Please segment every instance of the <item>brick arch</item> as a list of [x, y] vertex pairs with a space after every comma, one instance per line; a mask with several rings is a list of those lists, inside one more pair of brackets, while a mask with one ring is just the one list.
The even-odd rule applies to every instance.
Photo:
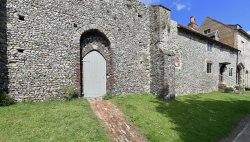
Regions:
[[79, 87], [82, 95], [84, 86], [83, 82], [84, 78], [83, 77], [82, 72], [84, 68], [82, 65], [82, 59], [89, 53], [93, 51], [97, 51], [98, 52], [103, 56], [107, 63], [107, 84], [106, 88], [107, 92], [108, 92], [112, 93], [114, 84], [114, 74], [113, 57], [113, 53], [111, 49], [111, 44], [107, 36], [99, 30], [97, 29], [90, 29], [81, 34], [79, 42], [80, 47], [79, 51], [81, 52], [79, 53], [80, 59], [80, 69], [78, 65], [77, 71]]

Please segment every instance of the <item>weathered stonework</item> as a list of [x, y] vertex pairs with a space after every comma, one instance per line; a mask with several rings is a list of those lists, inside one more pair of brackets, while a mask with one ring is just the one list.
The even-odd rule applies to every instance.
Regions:
[[[176, 95], [182, 95], [191, 94], [204, 93], [218, 90], [219, 79], [220, 69], [220, 63], [228, 63], [227, 68], [224, 73], [224, 81], [226, 85], [231, 86], [236, 85], [236, 75], [237, 53], [238, 51], [228, 47], [225, 45], [219, 45], [214, 42], [205, 39], [199, 36], [195, 32], [191, 33], [179, 28], [178, 32], [176, 45], [178, 46], [181, 57], [182, 66], [176, 69]], [[207, 73], [207, 64], [208, 62], [212, 63], [212, 73]], [[214, 46], [211, 51], [207, 51], [207, 47], [209, 42], [213, 42]], [[229, 76], [229, 68], [233, 68], [233, 72], [232, 76]]]
[[[87, 31], [95, 29], [104, 34], [110, 42], [109, 51], [107, 58], [110, 58], [109, 77], [108, 90], [114, 94], [121, 94], [139, 92], [150, 92], [150, 81], [148, 78], [150, 75], [150, 61], [149, 56], [150, 42], [150, 12], [147, 6], [136, 1], [110, 1], [110, 2], [99, 0], [80, 1], [62, 0], [56, 1], [26, 0], [22, 1], [16, 0], [12, 0], [7, 2], [8, 16], [8, 50], [9, 88], [10, 94], [19, 99], [30, 97], [41, 100], [51, 97], [60, 97], [60, 90], [62, 86], [71, 85], [77, 85], [80, 92], [81, 84], [81, 74], [79, 71], [81, 64], [80, 49], [82, 49], [81, 56], [94, 49], [88, 45], [84, 45], [84, 47], [80, 48], [80, 37]], [[100, 47], [100, 52], [106, 52], [104, 48]]]
[[[161, 6], [147, 6], [135, 0], [86, 0], [82, 1], [76, 0], [16, 0], [6, 1], [1, 1], [0, 10], [1, 17], [0, 38], [0, 78], [0, 89], [8, 89], [9, 93], [17, 100], [29, 98], [37, 100], [43, 100], [52, 97], [61, 98], [61, 89], [65, 86], [73, 85], [77, 87], [79, 92], [79, 96], [84, 96], [83, 91], [83, 57], [92, 51], [97, 51], [103, 56], [107, 63], [107, 73], [106, 78], [107, 82], [106, 91], [114, 95], [120, 95], [130, 93], [137, 93], [150, 92], [168, 99], [179, 95], [206, 92], [217, 90], [219, 78], [219, 63], [224, 62], [232, 63], [228, 66], [235, 68], [236, 62], [236, 51], [231, 58], [228, 45], [223, 53], [219, 51], [220, 44], [216, 42], [215, 47], [211, 53], [206, 52], [208, 38], [201, 38], [194, 33], [181, 30], [176, 22], [172, 21], [170, 17], [170, 10]], [[207, 60], [211, 61], [214, 66], [210, 75], [206, 74], [206, 64]]]
[[7, 10], [6, 6], [7, 0], [1, 0], [0, 3], [0, 91], [7, 91], [8, 85], [8, 76], [7, 59]]

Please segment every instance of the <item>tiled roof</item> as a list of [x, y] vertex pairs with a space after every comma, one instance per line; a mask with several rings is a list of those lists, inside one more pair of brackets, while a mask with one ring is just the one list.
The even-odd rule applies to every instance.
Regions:
[[[242, 29], [233, 29], [232, 26], [234, 24], [225, 24], [219, 21], [207, 16], [207, 18], [208, 18], [214, 21], [227, 27], [233, 30], [235, 30], [241, 33], [246, 36], [246, 37], [250, 39], [250, 35], [245, 31]], [[240, 24], [236, 24], [234, 25], [238, 25]]]
[[234, 50], [239, 51], [239, 50], [233, 47], [223, 43], [219, 41], [213, 39], [207, 36], [200, 33], [201, 32], [195, 31], [193, 30], [188, 27], [178, 24], [178, 29], [194, 35], [199, 37], [206, 41], [211, 42], [223, 47]]

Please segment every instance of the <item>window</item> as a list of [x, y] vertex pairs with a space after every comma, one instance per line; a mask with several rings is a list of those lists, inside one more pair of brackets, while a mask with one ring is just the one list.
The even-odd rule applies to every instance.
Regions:
[[212, 52], [213, 44], [212, 43], [208, 43], [207, 46], [207, 51], [208, 51]]
[[204, 31], [204, 34], [208, 34], [212, 32], [210, 31], [212, 30], [208, 29]]
[[229, 71], [229, 76], [233, 76], [233, 68], [230, 68]]
[[212, 73], [212, 63], [207, 63], [207, 73]]

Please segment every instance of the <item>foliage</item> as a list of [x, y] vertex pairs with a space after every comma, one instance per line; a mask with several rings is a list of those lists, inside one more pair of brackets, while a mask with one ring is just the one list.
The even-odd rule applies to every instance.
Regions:
[[66, 86], [62, 88], [62, 92], [61, 92], [65, 100], [72, 100], [73, 98], [77, 98], [78, 97], [78, 93], [76, 87], [72, 86]]
[[103, 97], [103, 100], [108, 100], [113, 99], [113, 97], [110, 93], [106, 93]]
[[234, 87], [227, 87], [224, 89], [224, 93], [230, 93], [234, 92]]
[[13, 104], [14, 102], [13, 98], [9, 96], [6, 92], [0, 92], [0, 106], [7, 106]]
[[120, 96], [116, 97], [112, 100], [140, 129], [142, 131], [149, 141], [168, 141], [173, 142], [177, 141], [194, 142], [206, 142], [217, 141], [228, 134], [231, 130], [239, 121], [243, 117], [250, 113], [250, 94], [244, 95], [235, 95], [233, 94], [229, 95], [225, 93], [213, 92], [214, 93], [195, 95], [177, 97], [175, 101], [165, 101], [158, 99], [158, 97], [151, 95], [139, 95], [139, 94], [124, 96]]
[[238, 85], [236, 85], [233, 87], [237, 90], [240, 90], [242, 88]]
[[0, 142], [10, 142], [14, 141], [19, 142], [31, 142], [42, 141], [69, 142], [84, 141], [88, 142], [95, 141], [105, 142], [109, 141], [105, 132], [105, 131], [94, 114], [90, 107], [88, 102], [84, 99], [75, 99], [71, 101], [49, 101], [33, 103], [20, 103], [6, 107], [0, 107]]

